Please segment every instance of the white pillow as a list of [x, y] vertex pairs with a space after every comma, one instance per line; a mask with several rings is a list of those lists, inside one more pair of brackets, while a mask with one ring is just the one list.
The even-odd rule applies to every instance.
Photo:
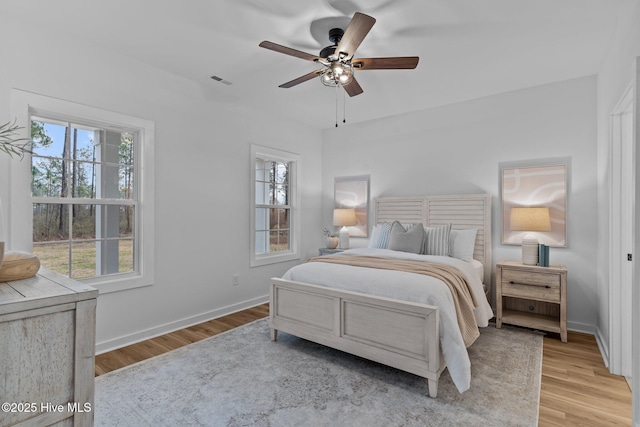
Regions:
[[450, 237], [451, 223], [434, 227], [425, 227], [425, 238], [422, 253], [428, 255], [449, 256], [450, 248]]
[[451, 230], [449, 235], [450, 247], [449, 256], [467, 261], [472, 261], [474, 251], [477, 232], [477, 229], [466, 229], [462, 230]]
[[372, 232], [368, 247], [371, 248], [387, 249], [389, 245], [390, 234], [391, 228], [391, 223], [386, 222], [373, 226]]

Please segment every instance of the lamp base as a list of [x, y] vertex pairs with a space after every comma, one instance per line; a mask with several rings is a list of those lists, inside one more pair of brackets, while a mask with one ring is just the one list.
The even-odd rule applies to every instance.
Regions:
[[522, 239], [522, 263], [526, 265], [537, 265], [539, 260], [538, 261], [539, 249], [539, 243], [537, 239]]
[[349, 232], [347, 227], [343, 226], [340, 230], [339, 235], [339, 248], [342, 249], [348, 249], [349, 247]]

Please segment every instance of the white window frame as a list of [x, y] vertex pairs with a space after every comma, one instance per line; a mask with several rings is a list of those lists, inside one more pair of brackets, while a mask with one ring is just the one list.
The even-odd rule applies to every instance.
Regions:
[[[30, 138], [31, 116], [54, 118], [62, 118], [69, 121], [104, 123], [117, 127], [133, 129], [138, 133], [139, 145], [136, 153], [138, 188], [138, 208], [134, 239], [138, 242], [134, 257], [137, 268], [135, 273], [110, 276], [102, 276], [81, 281], [97, 288], [101, 294], [148, 286], [154, 283], [154, 188], [154, 122], [148, 120], [67, 101], [19, 90], [13, 89], [11, 93], [11, 111], [21, 129], [21, 137]], [[8, 225], [9, 235], [9, 247], [16, 250], [32, 251], [32, 234], [33, 230], [31, 184], [31, 159], [28, 153], [23, 160], [10, 161], [11, 175], [10, 208]]]
[[[289, 261], [300, 259], [300, 215], [298, 191], [298, 175], [300, 168], [301, 156], [297, 154], [254, 144], [251, 144], [251, 199], [250, 204], [251, 208], [250, 221], [250, 266], [253, 267]], [[256, 166], [256, 159], [265, 159], [283, 162], [290, 162], [289, 177], [290, 223], [290, 250], [276, 253], [256, 254]]]

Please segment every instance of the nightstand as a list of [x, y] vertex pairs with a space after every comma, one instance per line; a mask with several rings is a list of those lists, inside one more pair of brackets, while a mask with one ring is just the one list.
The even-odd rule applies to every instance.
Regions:
[[345, 250], [345, 249], [336, 248], [332, 249], [326, 248], [320, 248], [319, 250], [319, 254], [320, 256], [332, 254], [339, 253]]
[[502, 261], [496, 264], [496, 327], [500, 328], [503, 323], [560, 333], [562, 343], [567, 341], [566, 302], [567, 294], [567, 268], [563, 265], [553, 265], [545, 267], [526, 265], [516, 261]]

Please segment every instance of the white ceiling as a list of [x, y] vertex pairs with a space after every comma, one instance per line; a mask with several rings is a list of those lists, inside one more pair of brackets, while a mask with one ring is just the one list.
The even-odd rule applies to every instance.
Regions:
[[[597, 73], [606, 54], [622, 4], [631, 0], [175, 0], [2, 0], [0, 10], [17, 19], [27, 19], [30, 23], [81, 38], [196, 82], [208, 96], [232, 104], [247, 104], [270, 110], [320, 129], [334, 127], [336, 111], [336, 91], [314, 79], [289, 89], [280, 89], [279, 85], [316, 69], [317, 64], [257, 47], [261, 41], [267, 40], [314, 54], [329, 44], [328, 30], [336, 24], [346, 23], [356, 10], [372, 16], [378, 20], [356, 53], [356, 57], [419, 56], [421, 61], [415, 70], [362, 70], [355, 73], [365, 93], [346, 100], [347, 122], [354, 123], [518, 89]], [[227, 86], [209, 78], [214, 74], [233, 83]], [[340, 91], [338, 103], [342, 120], [343, 95]]]

